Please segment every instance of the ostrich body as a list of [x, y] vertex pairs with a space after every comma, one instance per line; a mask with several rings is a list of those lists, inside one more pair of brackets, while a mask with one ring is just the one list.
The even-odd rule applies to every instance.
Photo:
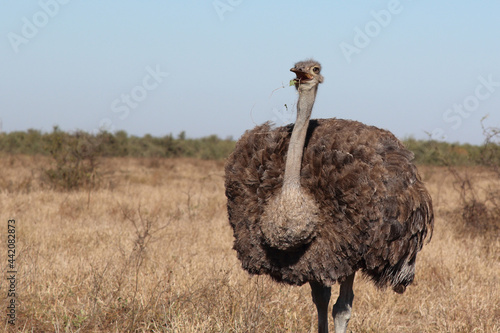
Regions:
[[253, 274], [267, 274], [277, 281], [295, 285], [310, 283], [313, 301], [317, 307], [319, 332], [328, 332], [328, 307], [331, 285], [340, 282], [340, 293], [333, 310], [335, 332], [345, 332], [350, 315], [353, 297], [352, 286], [355, 272], [360, 270], [379, 287], [391, 286], [399, 294], [414, 280], [416, 256], [428, 234], [430, 239], [433, 227], [433, 213], [431, 199], [422, 182], [416, 168], [412, 162], [413, 154], [390, 132], [354, 121], [338, 119], [310, 119], [318, 85], [323, 81], [320, 64], [312, 60], [297, 63], [291, 70], [296, 74], [295, 85], [299, 93], [296, 124], [275, 128], [266, 123], [246, 132], [238, 142], [225, 167], [225, 181], [229, 220], [235, 237], [234, 247], [244, 269]]

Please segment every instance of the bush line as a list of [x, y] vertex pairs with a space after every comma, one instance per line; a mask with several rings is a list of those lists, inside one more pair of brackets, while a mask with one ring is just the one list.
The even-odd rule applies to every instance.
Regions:
[[[70, 133], [61, 131], [56, 125], [51, 133], [43, 133], [38, 130], [17, 131], [8, 133], [0, 133], [0, 151], [12, 154], [41, 155], [54, 156], [54, 152], [63, 150], [67, 147], [78, 147], [84, 150], [90, 144], [94, 154], [100, 157], [147, 157], [164, 158], [187, 157], [211, 160], [220, 160], [225, 158], [234, 150], [235, 142], [232, 138], [222, 139], [215, 135], [196, 139], [186, 138], [186, 134], [182, 131], [176, 138], [171, 134], [161, 137], [154, 137], [149, 134], [140, 137], [128, 134], [124, 131], [118, 131], [114, 133], [102, 132], [95, 134], [91, 134], [81, 131]], [[467, 166], [500, 164], [500, 144], [492, 142], [486, 142], [481, 145], [450, 143], [431, 140], [417, 140], [413, 138], [407, 138], [402, 140], [406, 147], [415, 154], [415, 160], [416, 164], [433, 165], [446, 165]], [[445, 155], [447, 160], [442, 160]]]

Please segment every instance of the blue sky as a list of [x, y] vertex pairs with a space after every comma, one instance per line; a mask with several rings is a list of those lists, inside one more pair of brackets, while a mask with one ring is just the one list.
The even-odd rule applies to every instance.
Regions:
[[293, 122], [297, 93], [287, 84], [293, 76], [289, 70], [295, 62], [312, 57], [322, 63], [325, 82], [320, 86], [313, 114], [315, 118], [348, 118], [390, 130], [398, 137], [428, 138], [428, 132], [436, 139], [475, 143], [482, 142], [481, 118], [487, 115], [486, 126], [500, 126], [500, 4], [498, 0], [469, 1], [392, 0], [384, 1], [267, 1], [223, 0], [192, 1], [128, 0], [113, 1], [53, 0], [26, 1], [2, 0], [0, 15], [0, 107], [1, 130], [7, 132], [32, 128], [48, 132], [56, 124], [64, 130], [124, 130], [131, 134], [160, 136], [185, 132], [189, 138], [210, 135], [238, 138], [245, 130], [270, 119], [279, 125]]

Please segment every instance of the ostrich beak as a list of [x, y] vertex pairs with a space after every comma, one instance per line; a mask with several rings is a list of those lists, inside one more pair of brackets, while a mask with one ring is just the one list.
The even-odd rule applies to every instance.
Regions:
[[295, 81], [300, 82], [304, 82], [312, 80], [313, 77], [314, 76], [310, 74], [302, 71], [296, 68], [292, 68], [289, 70], [293, 72], [296, 74], [296, 78]]

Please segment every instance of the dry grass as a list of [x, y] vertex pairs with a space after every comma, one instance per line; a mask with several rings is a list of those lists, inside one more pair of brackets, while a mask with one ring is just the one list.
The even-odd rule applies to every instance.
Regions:
[[[39, 177], [49, 161], [40, 157], [2, 156], [0, 160], [0, 209], [5, 231], [8, 218], [17, 220], [17, 319], [15, 328], [3, 322], [5, 331], [41, 332], [315, 332], [316, 317], [308, 286], [294, 287], [276, 284], [265, 277], [250, 277], [241, 268], [232, 247], [232, 234], [226, 218], [222, 162], [192, 160], [132, 159], [109, 159], [101, 164], [102, 186], [90, 193], [86, 191], [58, 192], [43, 185]], [[416, 282], [402, 295], [377, 290], [360, 276], [356, 277], [354, 308], [349, 330], [355, 332], [500, 332], [500, 237], [464, 233], [457, 218], [458, 196], [453, 187], [453, 178], [445, 169], [425, 167], [421, 169], [435, 202], [436, 222], [434, 237], [418, 257]], [[1, 241], [0, 259], [5, 277], [7, 258], [6, 243]], [[0, 304], [6, 310], [6, 282], [2, 277]], [[469, 168], [467, 172], [477, 175], [489, 171]], [[335, 286], [332, 297], [337, 297]]]

